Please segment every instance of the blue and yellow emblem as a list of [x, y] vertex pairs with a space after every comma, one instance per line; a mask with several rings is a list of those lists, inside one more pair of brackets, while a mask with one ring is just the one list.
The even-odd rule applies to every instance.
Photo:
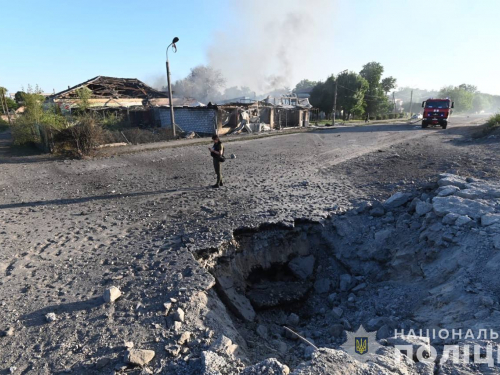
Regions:
[[355, 337], [355, 352], [358, 354], [362, 355], [368, 352], [368, 337]]

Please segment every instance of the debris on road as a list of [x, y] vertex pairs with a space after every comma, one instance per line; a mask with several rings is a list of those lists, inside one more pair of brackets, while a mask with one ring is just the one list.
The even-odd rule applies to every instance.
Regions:
[[107, 289], [106, 289], [103, 295], [103, 298], [106, 303], [111, 303], [118, 299], [122, 294], [119, 288], [113, 286]]

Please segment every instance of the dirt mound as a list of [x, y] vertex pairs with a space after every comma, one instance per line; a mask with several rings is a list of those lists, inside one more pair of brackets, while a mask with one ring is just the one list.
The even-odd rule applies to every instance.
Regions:
[[[215, 314], [236, 329], [230, 339], [240, 344], [237, 355], [246, 362], [253, 363], [274, 357], [299, 373], [322, 365], [310, 344], [332, 350], [328, 352], [346, 365], [353, 361], [335, 352], [346, 340], [345, 331], [355, 331], [361, 324], [369, 331], [377, 331], [377, 338], [390, 347], [385, 339], [395, 335], [395, 330], [421, 332], [438, 328], [473, 330], [476, 338], [480, 329], [494, 329], [500, 320], [499, 303], [500, 284], [496, 276], [500, 258], [496, 252], [500, 247], [500, 184], [443, 173], [433, 188], [415, 195], [397, 193], [385, 202], [366, 203], [344, 214], [333, 216], [321, 222], [296, 222], [293, 227], [285, 228], [270, 227], [256, 232], [241, 231], [232, 242], [215, 251], [198, 251], [197, 260], [215, 276], [217, 293], [210, 297], [222, 301], [228, 309], [223, 309], [221, 302]], [[461, 341], [434, 337], [430, 343], [437, 348]], [[387, 359], [395, 349], [380, 352], [380, 365], [388, 374]], [[419, 373], [447, 373], [438, 362]], [[410, 373], [416, 373], [418, 362], [399, 363]], [[372, 373], [376, 367], [353, 365], [360, 374]], [[289, 327], [298, 334], [291, 333], [284, 327]], [[316, 358], [309, 364], [305, 364], [312, 356]]]

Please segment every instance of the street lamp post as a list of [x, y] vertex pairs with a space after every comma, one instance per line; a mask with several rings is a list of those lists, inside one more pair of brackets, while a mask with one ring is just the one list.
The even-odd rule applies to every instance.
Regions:
[[335, 80], [335, 85], [334, 100], [333, 107], [332, 122], [332, 126], [336, 125], [335, 124], [336, 112], [337, 92], [337, 81], [339, 76], [343, 74], [348, 72], [348, 70], [343, 70], [345, 71], [340, 72], [336, 79]]
[[172, 43], [167, 47], [166, 52], [166, 64], [167, 76], [168, 88], [169, 98], [170, 116], [171, 124], [173, 132], [173, 136], [175, 139], [176, 133], [175, 125], [174, 110], [172, 98], [172, 93], [170, 75], [170, 69], [168, 55], [168, 49], [172, 46], [175, 54], [176, 50], [177, 52], [176, 43], [180, 40], [178, 39], [180, 38], [176, 37], [172, 40]]

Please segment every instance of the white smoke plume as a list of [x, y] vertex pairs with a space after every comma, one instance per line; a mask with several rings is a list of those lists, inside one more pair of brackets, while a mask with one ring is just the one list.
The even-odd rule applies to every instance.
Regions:
[[[209, 64], [222, 72], [227, 81], [227, 86], [246, 86], [260, 93], [288, 87], [292, 88], [299, 81], [310, 76], [315, 63], [311, 58], [319, 56], [318, 50], [324, 43], [331, 25], [335, 0], [251, 0], [230, 2], [232, 9], [231, 15], [225, 24], [221, 25], [220, 30], [214, 37], [214, 44], [208, 49]], [[328, 46], [333, 46], [332, 40], [328, 40]], [[324, 65], [324, 62], [315, 61]]]
[[167, 85], [167, 81], [166, 74], [157, 74], [155, 75], [150, 75], [144, 78], [143, 79], [144, 82], [150, 86], [158, 90], [163, 90]]

